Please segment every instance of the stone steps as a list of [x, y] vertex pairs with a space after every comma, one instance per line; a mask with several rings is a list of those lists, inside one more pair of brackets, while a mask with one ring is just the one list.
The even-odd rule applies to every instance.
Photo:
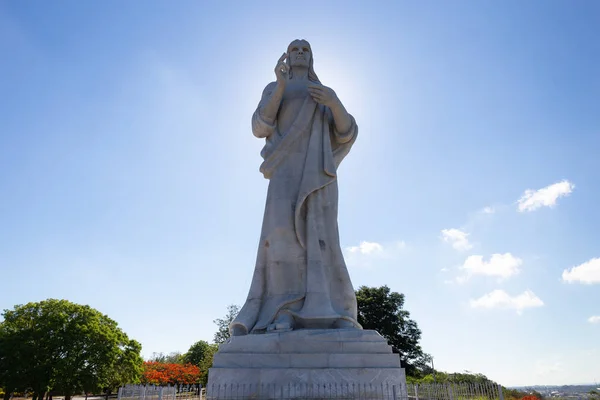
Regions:
[[322, 340], [318, 341], [301, 340], [297, 341], [286, 341], [282, 342], [272, 341], [257, 341], [250, 346], [249, 343], [229, 343], [221, 345], [219, 353], [235, 353], [237, 354], [250, 353], [254, 354], [259, 353], [321, 353], [360, 354], [390, 354], [392, 351], [391, 347], [384, 341], [377, 342], [373, 341], [326, 341]]
[[351, 354], [329, 353], [289, 353], [285, 354], [281, 353], [256, 353], [252, 354], [230, 353], [218, 353], [214, 355], [213, 364], [213, 368], [300, 368], [400, 368], [400, 357], [396, 354]]
[[346, 330], [299, 330], [290, 332], [240, 336], [230, 338], [228, 342], [221, 345], [218, 353], [323, 353], [341, 353], [388, 354], [392, 351], [386, 340], [374, 331], [348, 329]]
[[[405, 397], [406, 391], [405, 374], [400, 365], [400, 357], [392, 351], [386, 340], [374, 331], [354, 329], [315, 329], [277, 333], [255, 334], [233, 337], [219, 347], [219, 351], [214, 355], [213, 364], [209, 371], [208, 396], [211, 400], [226, 399], [276, 399], [285, 398], [293, 399], [314, 398], [328, 398], [327, 390], [332, 387], [337, 393], [345, 398], [395, 399]], [[315, 390], [322, 391], [323, 397], [314, 397]]]

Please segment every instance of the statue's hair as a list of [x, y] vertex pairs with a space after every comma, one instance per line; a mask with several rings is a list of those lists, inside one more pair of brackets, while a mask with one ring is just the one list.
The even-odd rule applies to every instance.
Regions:
[[314, 59], [312, 49], [309, 42], [304, 39], [297, 39], [292, 41], [288, 47], [287, 52], [288, 58], [287, 56], [286, 63], [288, 66], [288, 74], [290, 79], [292, 78], [293, 74], [292, 68], [289, 55], [293, 45], [298, 44], [302, 46], [307, 46], [310, 50], [310, 55], [308, 75], [308, 79], [313, 82], [321, 84], [314, 70], [313, 63]]

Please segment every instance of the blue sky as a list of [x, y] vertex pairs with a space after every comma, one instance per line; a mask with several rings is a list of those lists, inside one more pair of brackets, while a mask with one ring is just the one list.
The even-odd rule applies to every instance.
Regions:
[[0, 2], [0, 200], [0, 309], [52, 297], [91, 305], [116, 320], [129, 335], [142, 343], [145, 357], [155, 352], [184, 351], [198, 339], [212, 340], [215, 319], [224, 315], [227, 304], [243, 304], [253, 271], [267, 185], [259, 171], [261, 142], [250, 134], [250, 118], [265, 85], [274, 79], [273, 67], [291, 40], [304, 37], [312, 43], [316, 71], [323, 83], [333, 88], [357, 121], [360, 137], [339, 170], [341, 242], [354, 285], [385, 285], [406, 295], [406, 307], [423, 331], [422, 344], [440, 370], [480, 372], [505, 385], [582, 383], [600, 381], [600, 177], [600, 3], [592, 1], [414, 2], [303, 1], [298, 8], [292, 2], [158, 1], [49, 2], [15, 1]]

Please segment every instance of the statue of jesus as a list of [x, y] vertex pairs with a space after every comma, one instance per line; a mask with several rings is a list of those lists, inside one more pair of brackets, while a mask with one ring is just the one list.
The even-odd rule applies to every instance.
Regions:
[[261, 153], [264, 161], [259, 169], [269, 182], [263, 222], [254, 274], [246, 303], [230, 326], [231, 334], [235, 336], [251, 333], [280, 332], [304, 328], [320, 329], [361, 328], [357, 321], [357, 307], [356, 298], [340, 246], [338, 227], [338, 196], [337, 169], [356, 139], [358, 130], [354, 119], [347, 111], [333, 90], [321, 84], [313, 68], [313, 54], [310, 44], [304, 40], [294, 40], [278, 61], [275, 68], [276, 81], [267, 85], [252, 119], [252, 131], [256, 137], [265, 139], [265, 145]]

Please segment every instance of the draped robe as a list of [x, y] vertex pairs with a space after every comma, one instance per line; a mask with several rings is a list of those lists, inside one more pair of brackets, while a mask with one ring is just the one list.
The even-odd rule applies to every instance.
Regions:
[[[335, 328], [342, 325], [361, 328], [357, 321], [357, 308], [356, 299], [340, 246], [337, 218], [338, 208], [337, 168], [354, 143], [358, 131], [354, 118], [348, 132], [337, 132], [331, 111], [328, 107], [318, 104], [307, 94], [291, 126], [282, 133], [279, 120], [270, 125], [261, 116], [260, 110], [268, 100], [275, 83], [271, 83], [264, 91], [262, 99], [252, 117], [252, 129], [255, 136], [267, 139], [261, 154], [264, 160], [260, 168], [266, 179], [270, 179], [255, 268], [247, 300], [230, 327], [237, 326], [247, 333], [263, 333], [280, 313], [287, 313], [294, 318], [294, 328]], [[278, 115], [287, 104], [284, 94]]]

